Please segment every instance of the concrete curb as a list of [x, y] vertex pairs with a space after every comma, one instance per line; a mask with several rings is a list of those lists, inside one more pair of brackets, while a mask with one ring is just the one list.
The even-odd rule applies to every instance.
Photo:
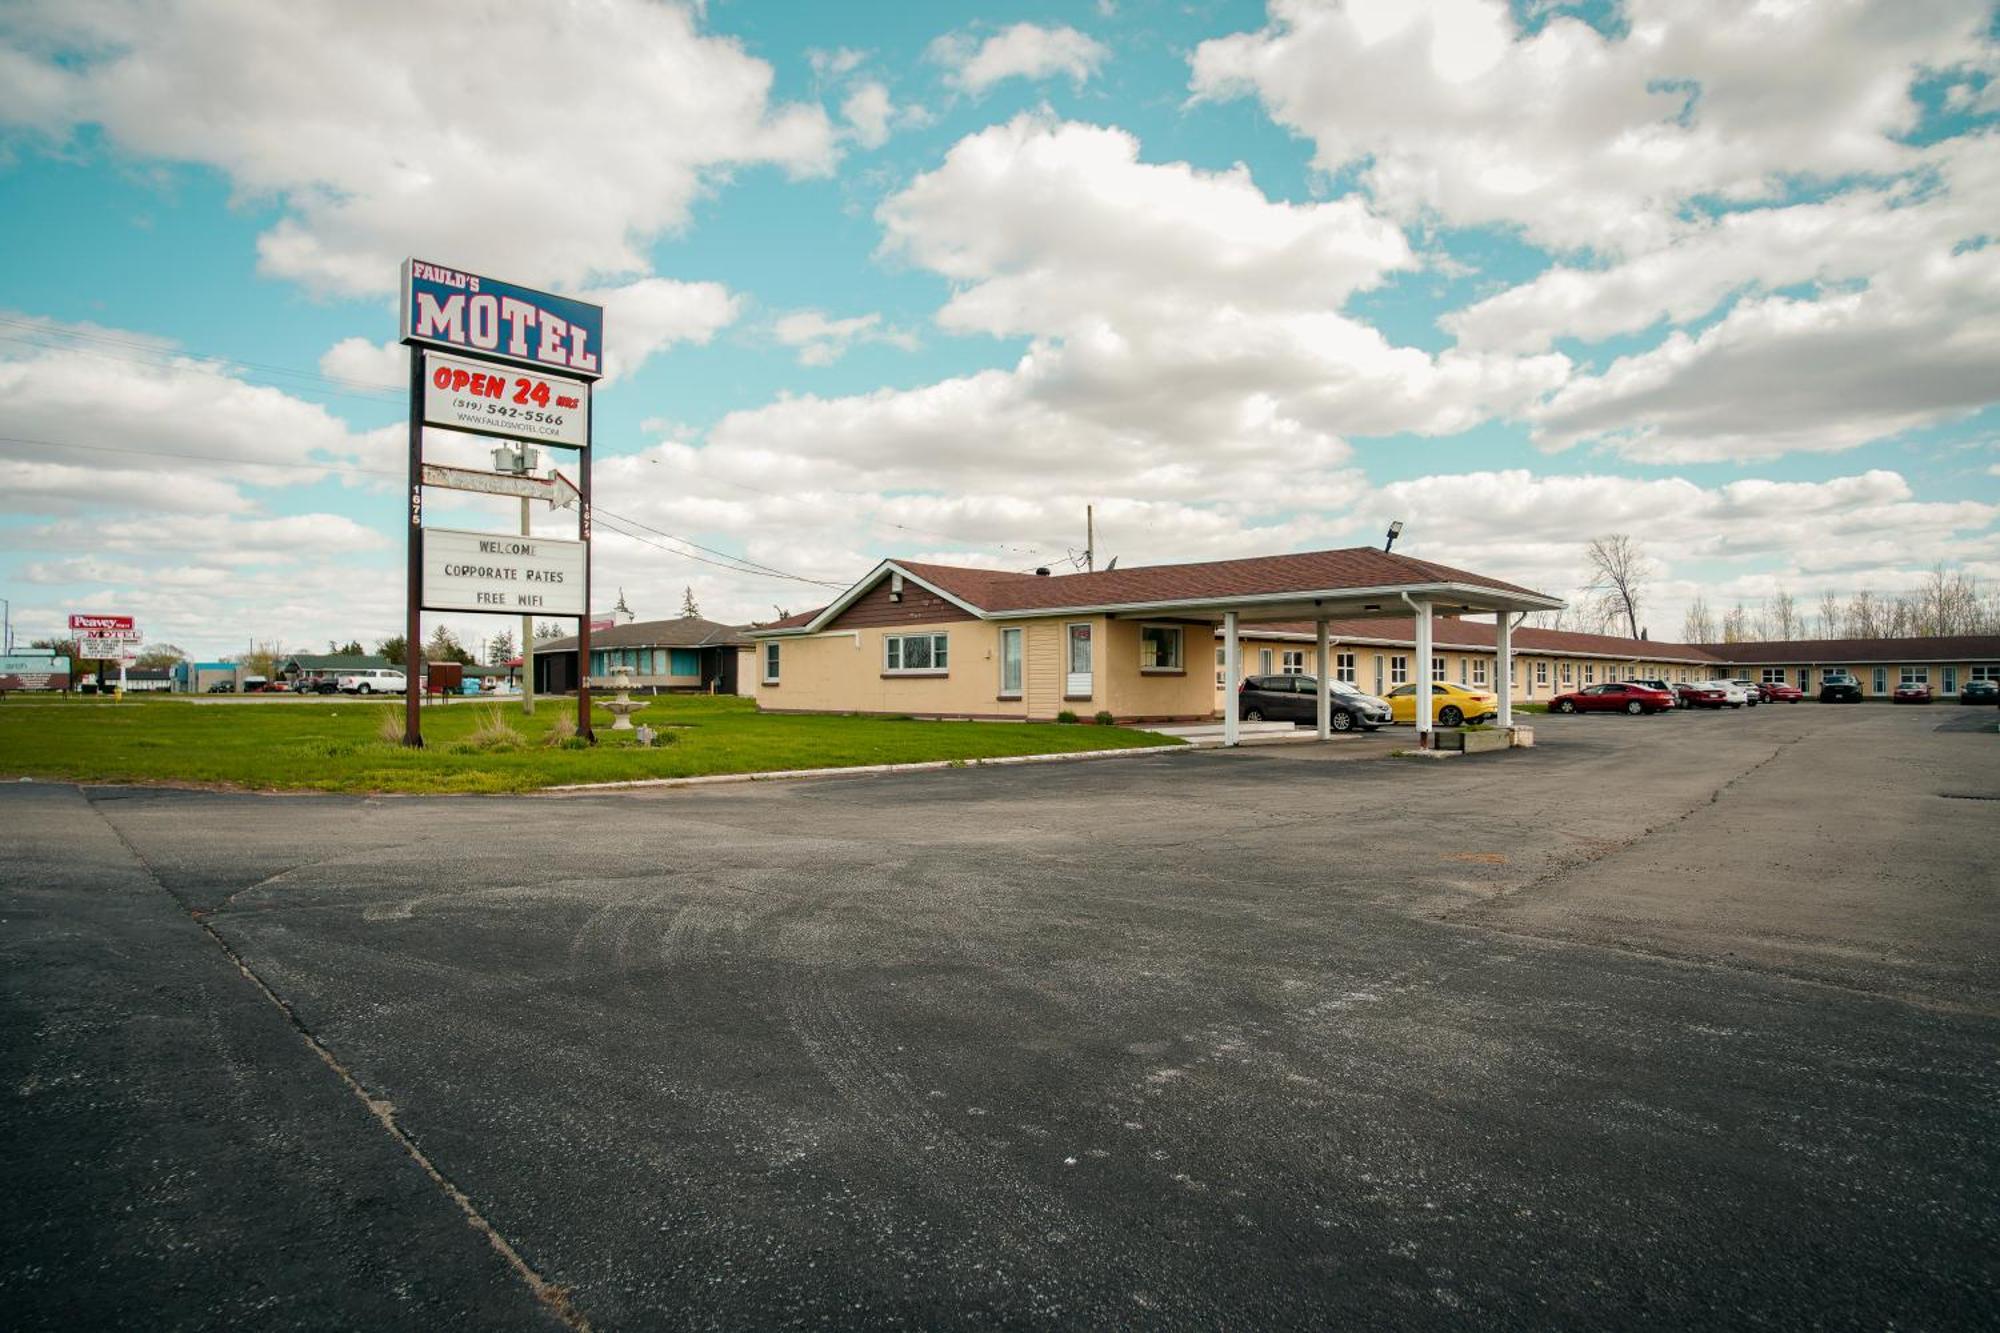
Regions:
[[514, 795], [531, 796], [588, 794], [626, 790], [655, 789], [932, 771], [945, 769], [1011, 766], [1194, 752], [1201, 747], [1184, 744], [1139, 746], [1102, 750], [825, 768], [706, 775], [551, 786]]

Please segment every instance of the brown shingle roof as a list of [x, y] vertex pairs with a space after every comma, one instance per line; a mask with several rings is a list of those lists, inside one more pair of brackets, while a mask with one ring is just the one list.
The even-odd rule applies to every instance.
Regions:
[[1726, 661], [1744, 664], [1828, 664], [1973, 661], [2000, 662], [2000, 635], [1972, 635], [1862, 639], [1834, 639], [1723, 643], [1702, 645], [1707, 651]]
[[[1513, 651], [1552, 654], [1567, 654], [1713, 665], [1721, 661], [1699, 646], [1613, 636], [1522, 627], [1513, 631]], [[1329, 635], [1336, 639], [1387, 641], [1401, 646], [1414, 643], [1414, 623], [1408, 616], [1380, 619], [1329, 620]], [[1440, 617], [1433, 620], [1433, 642], [1441, 649], [1495, 650], [1497, 628], [1492, 622]], [[1313, 622], [1284, 622], [1243, 626], [1242, 633], [1253, 636], [1260, 631], [1307, 636], [1315, 635]]]
[[1011, 612], [1254, 597], [1299, 592], [1434, 583], [1458, 583], [1515, 594], [1541, 596], [1533, 590], [1455, 568], [1365, 547], [1209, 562], [1142, 566], [1105, 572], [1044, 576], [901, 561], [897, 565], [962, 601], [988, 612]]
[[[673, 647], [686, 648], [748, 645], [751, 641], [739, 628], [695, 617], [683, 617], [674, 619], [631, 623], [592, 632], [591, 639], [593, 650], [605, 648]], [[536, 653], [575, 652], [579, 644], [576, 635], [536, 642]]]

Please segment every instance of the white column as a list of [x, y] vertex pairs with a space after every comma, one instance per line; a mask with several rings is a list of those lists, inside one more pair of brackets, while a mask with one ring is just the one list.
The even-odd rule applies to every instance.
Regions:
[[1241, 678], [1237, 612], [1226, 611], [1224, 621], [1225, 683], [1224, 718], [1224, 738], [1226, 746], [1236, 746], [1239, 742], [1239, 688]]
[[1496, 616], [1497, 682], [1497, 694], [1498, 726], [1504, 729], [1512, 726], [1512, 686], [1513, 660], [1511, 648], [1512, 612], [1503, 611]]
[[1434, 737], [1432, 674], [1433, 632], [1431, 605], [1427, 599], [1416, 603], [1415, 649], [1417, 673], [1415, 720], [1419, 749], [1431, 749]]
[[1317, 727], [1319, 739], [1326, 740], [1330, 738], [1330, 690], [1328, 621], [1323, 617], [1316, 620]]

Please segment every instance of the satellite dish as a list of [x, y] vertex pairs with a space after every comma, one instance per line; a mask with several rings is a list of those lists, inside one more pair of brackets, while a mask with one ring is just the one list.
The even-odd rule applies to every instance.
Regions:
[[1118, 557], [1114, 556], [1108, 563], [1104, 572], [1110, 572], [1115, 569], [1118, 561]]

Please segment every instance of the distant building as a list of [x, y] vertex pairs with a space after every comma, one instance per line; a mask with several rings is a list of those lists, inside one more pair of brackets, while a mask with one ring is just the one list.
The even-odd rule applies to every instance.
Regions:
[[[634, 687], [657, 691], [738, 693], [738, 657], [750, 649], [752, 643], [740, 628], [692, 616], [672, 619], [621, 624], [592, 632], [589, 671], [593, 687], [607, 686], [611, 669], [621, 664], [630, 668]], [[577, 689], [579, 639], [573, 636], [535, 643], [535, 689], [541, 693], [562, 693]]]
[[282, 660], [276, 668], [278, 677], [295, 688], [303, 681], [317, 681], [365, 670], [399, 669], [384, 656], [371, 654], [295, 654]]

